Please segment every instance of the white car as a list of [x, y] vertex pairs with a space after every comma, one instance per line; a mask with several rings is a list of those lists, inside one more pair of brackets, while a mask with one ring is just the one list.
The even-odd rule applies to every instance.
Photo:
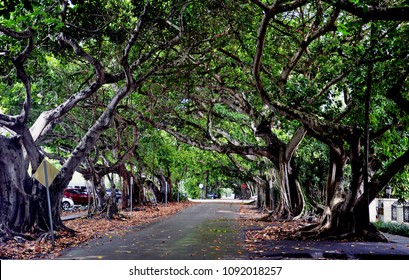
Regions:
[[62, 202], [62, 209], [66, 211], [67, 210], [74, 207], [74, 201], [70, 198], [63, 197]]

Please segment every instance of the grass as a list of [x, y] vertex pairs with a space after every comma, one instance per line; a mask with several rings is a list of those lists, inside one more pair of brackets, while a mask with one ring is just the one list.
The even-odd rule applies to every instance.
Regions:
[[388, 222], [378, 221], [373, 224], [380, 230], [380, 231], [393, 234], [402, 236], [409, 237], [409, 226], [408, 226], [404, 224], [400, 224], [392, 222]]

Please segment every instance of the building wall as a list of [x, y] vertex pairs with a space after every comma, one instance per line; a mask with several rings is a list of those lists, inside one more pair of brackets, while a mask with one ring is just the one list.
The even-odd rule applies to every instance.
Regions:
[[[370, 221], [373, 222], [379, 221], [390, 222], [392, 221], [392, 204], [398, 201], [398, 199], [394, 199], [392, 198], [388, 199], [384, 198], [379, 199], [377, 198], [370, 204], [369, 209], [370, 217]], [[403, 207], [402, 205], [398, 205], [397, 210], [397, 220], [393, 222], [403, 223], [404, 222], [403, 215]], [[379, 211], [379, 209], [383, 209], [383, 211]]]
[[78, 187], [87, 189], [88, 187], [87, 181], [86, 181], [80, 173], [76, 172], [75, 171], [71, 180], [68, 185], [68, 187]]

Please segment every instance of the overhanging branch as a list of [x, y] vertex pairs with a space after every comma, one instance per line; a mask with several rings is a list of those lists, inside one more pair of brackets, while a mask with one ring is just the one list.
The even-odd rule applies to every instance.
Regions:
[[344, 0], [338, 0], [336, 1], [332, 0], [325, 0], [323, 1], [331, 5], [339, 8], [367, 21], [409, 21], [409, 7], [384, 7], [365, 5], [365, 4], [357, 6], [359, 5], [354, 4], [350, 1]]

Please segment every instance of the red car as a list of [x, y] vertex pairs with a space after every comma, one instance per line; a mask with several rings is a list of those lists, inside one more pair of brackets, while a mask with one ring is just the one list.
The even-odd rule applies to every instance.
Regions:
[[79, 189], [66, 189], [64, 192], [64, 197], [71, 198], [74, 202], [74, 204], [88, 204], [89, 198], [91, 198], [90, 202], [92, 199], [93, 198], [88, 196], [90, 195], [85, 191], [83, 191]]

